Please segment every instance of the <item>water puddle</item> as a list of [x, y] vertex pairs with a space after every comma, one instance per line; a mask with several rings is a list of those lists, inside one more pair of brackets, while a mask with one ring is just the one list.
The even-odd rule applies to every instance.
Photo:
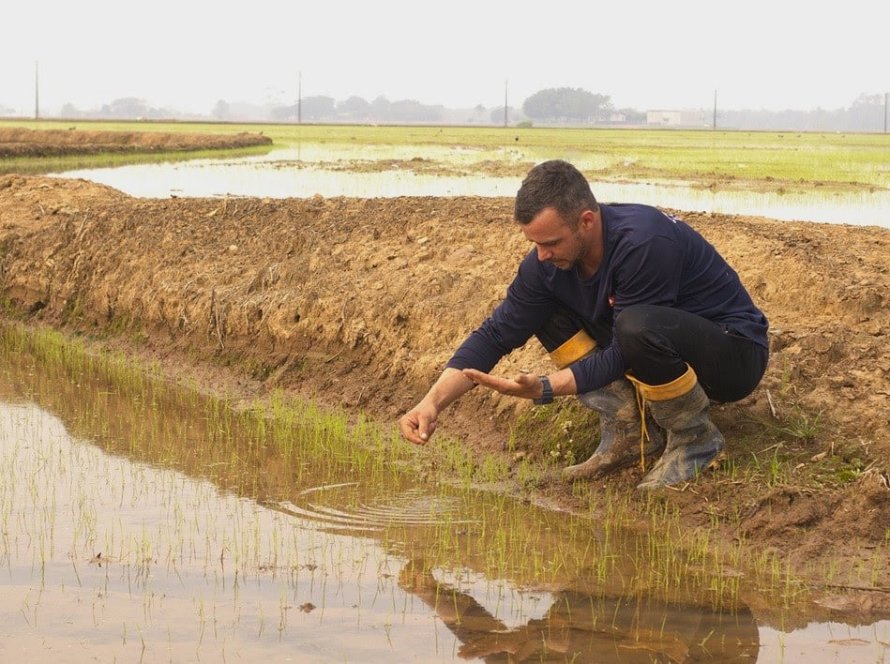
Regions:
[[0, 585], [0, 656], [5, 661], [196, 661], [393, 662], [651, 661], [880, 662], [890, 659], [890, 620], [858, 626], [813, 620], [806, 628], [782, 630], [747, 607], [740, 575], [701, 570], [707, 558], [682, 557], [666, 542], [580, 517], [543, 510], [505, 496], [436, 484], [417, 477], [417, 450], [383, 437], [368, 425], [273, 399], [270, 418], [255, 407], [238, 410], [189, 390], [171, 389], [113, 358], [89, 359], [52, 340], [34, 341], [27, 332], [5, 330], [0, 341]]
[[[376, 146], [304, 145], [297, 148], [273, 151], [265, 155], [224, 160], [201, 160], [68, 171], [59, 177], [83, 178], [113, 187], [134, 196], [151, 198], [248, 196], [273, 198], [322, 196], [331, 197], [466, 196], [513, 197], [522, 177], [467, 174], [475, 164], [487, 161], [506, 163], [532, 162], [542, 157], [513, 150], [485, 150], [431, 146]], [[769, 218], [890, 227], [890, 192], [811, 194], [713, 191], [672, 183], [621, 183], [592, 181], [594, 192], [600, 201], [637, 202], [682, 210], [765, 216]], [[580, 168], [600, 168], [593, 158], [581, 155], [572, 158]], [[439, 172], [425, 172], [423, 161], [444, 166]], [[377, 168], [367, 168], [372, 163], [384, 164]], [[412, 165], [412, 160], [421, 160], [421, 166]]]

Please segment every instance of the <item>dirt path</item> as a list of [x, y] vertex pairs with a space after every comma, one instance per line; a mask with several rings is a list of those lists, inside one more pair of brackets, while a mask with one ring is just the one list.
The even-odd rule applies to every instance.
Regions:
[[[224, 388], [249, 398], [279, 387], [392, 421], [419, 397], [458, 344], [501, 297], [528, 245], [510, 224], [511, 200], [482, 198], [312, 199], [137, 199], [89, 182], [36, 177], [0, 176], [0, 285], [11, 309], [31, 322], [102, 336], [107, 344], [163, 359], [173, 372], [188, 372], [210, 388]], [[717, 524], [727, 541], [742, 537], [760, 551], [771, 551], [801, 569], [818, 570], [824, 565], [853, 566], [887, 549], [890, 530], [890, 230], [854, 226], [782, 222], [758, 218], [678, 212], [726, 255], [771, 321], [771, 366], [761, 387], [745, 401], [716, 409], [715, 418], [728, 437], [728, 464], [739, 470], [707, 477], [665, 498], [677, 504], [688, 526]], [[474, 393], [443, 417], [444, 431], [465, 439], [468, 450], [501, 454], [523, 402]], [[503, 361], [501, 370], [547, 368], [547, 357], [532, 344]], [[872, 592], [857, 600], [862, 608], [890, 612], [890, 593]], [[631, 469], [610, 480], [631, 493], [641, 471]], [[533, 457], [544, 454], [533, 435], [518, 442], [520, 451]], [[890, 588], [890, 572], [884, 563], [874, 583]], [[549, 487], [549, 498], [571, 501], [565, 488]]]

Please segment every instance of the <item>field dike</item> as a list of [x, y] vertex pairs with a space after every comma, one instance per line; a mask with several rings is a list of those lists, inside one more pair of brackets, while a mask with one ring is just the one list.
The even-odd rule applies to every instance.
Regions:
[[186, 133], [112, 131], [99, 131], [63, 129], [36, 130], [24, 127], [0, 127], [0, 158], [21, 157], [49, 157], [79, 154], [170, 152], [221, 149], [237, 149], [258, 146], [271, 146], [272, 140], [268, 137], [258, 134], [240, 133], [232, 135], [214, 135]]
[[[444, 365], [452, 350], [500, 299], [528, 245], [511, 224], [512, 200], [479, 198], [311, 199], [135, 199], [109, 188], [82, 181], [12, 175], [0, 177], [0, 280], [8, 317], [77, 334], [98, 345], [152, 360], [171, 376], [248, 401], [278, 389], [392, 422], [419, 398]], [[744, 542], [809, 577], [822, 602], [839, 609], [890, 614], [890, 571], [886, 562], [890, 538], [890, 347], [890, 231], [877, 228], [789, 222], [714, 214], [678, 212], [725, 254], [770, 320], [772, 353], [768, 375], [755, 393], [741, 403], [714, 407], [714, 418], [727, 435], [727, 457], [719, 470], [661, 498], [679, 512], [684, 528], [709, 527], [725, 542]], [[529, 480], [518, 468], [559, 466], [591, 451], [590, 417], [571, 399], [535, 412], [526, 403], [479, 392], [469, 396], [443, 416], [438, 435], [461, 439], [469, 457], [499, 456], [513, 469], [509, 489], [571, 510], [579, 492], [554, 480]], [[498, 371], [547, 370], [549, 360], [533, 342], [503, 361]], [[633, 467], [607, 480], [611, 487], [633, 497], [642, 470]], [[850, 596], [850, 588], [870, 589]]]

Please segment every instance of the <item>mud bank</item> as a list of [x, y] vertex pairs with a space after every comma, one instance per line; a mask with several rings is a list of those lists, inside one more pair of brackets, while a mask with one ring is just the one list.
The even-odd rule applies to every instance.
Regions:
[[171, 152], [219, 149], [233, 149], [272, 144], [272, 138], [259, 134], [242, 133], [227, 135], [152, 132], [94, 131], [72, 128], [68, 130], [37, 130], [21, 127], [0, 127], [0, 157], [45, 157], [77, 154]]
[[[279, 388], [392, 421], [416, 401], [459, 343], [499, 300], [528, 246], [510, 222], [512, 203], [509, 199], [441, 198], [267, 200], [251, 198], [144, 200], [87, 182], [38, 177], [0, 176], [0, 285], [11, 316], [100, 339], [105, 345], [160, 360], [172, 375], [189, 375], [208, 387], [249, 399]], [[890, 230], [699, 213], [677, 212], [723, 252], [770, 319], [772, 352], [769, 372], [757, 392], [741, 403], [717, 407], [714, 416], [727, 435], [728, 460], [746, 471], [703, 477], [685, 490], [668, 493], [690, 526], [718, 524], [728, 541], [740, 537], [793, 563], [817, 570], [821, 564], [854, 565], [885, 546], [890, 520], [890, 260]], [[473, 393], [444, 415], [440, 430], [462, 438], [471, 453], [543, 455], [534, 436], [516, 439], [517, 449], [505, 451], [512, 426], [529, 405], [494, 395]], [[547, 369], [548, 359], [540, 348], [532, 344], [503, 361], [498, 371]], [[890, 593], [877, 591], [857, 600], [861, 608], [888, 612]], [[632, 493], [641, 471], [632, 468], [608, 480]], [[763, 459], [779, 451], [788, 471], [768, 478]], [[571, 507], [570, 491], [552, 485], [542, 490]], [[875, 585], [890, 588], [886, 565]]]

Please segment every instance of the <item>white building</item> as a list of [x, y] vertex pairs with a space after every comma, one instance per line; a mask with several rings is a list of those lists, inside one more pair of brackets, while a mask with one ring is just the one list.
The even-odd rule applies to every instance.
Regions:
[[646, 124], [654, 126], [687, 127], [703, 127], [710, 126], [709, 120], [705, 112], [701, 110], [648, 110], [646, 114]]

